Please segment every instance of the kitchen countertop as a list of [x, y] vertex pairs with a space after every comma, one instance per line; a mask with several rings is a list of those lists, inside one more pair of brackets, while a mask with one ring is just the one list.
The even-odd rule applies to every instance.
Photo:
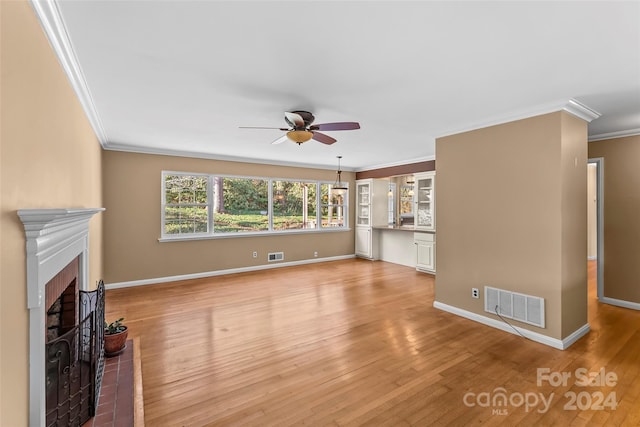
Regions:
[[390, 225], [388, 226], [376, 226], [372, 227], [373, 229], [380, 230], [401, 231], [417, 232], [430, 233], [435, 234], [435, 231], [429, 231], [420, 229], [416, 229], [415, 226], [402, 226]]

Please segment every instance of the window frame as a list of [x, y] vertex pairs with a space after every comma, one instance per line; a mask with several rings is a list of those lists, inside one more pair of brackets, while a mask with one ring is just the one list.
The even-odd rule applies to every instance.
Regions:
[[[336, 227], [322, 227], [322, 208], [329, 205], [323, 205], [321, 199], [322, 185], [328, 185], [330, 190], [335, 182], [326, 180], [270, 177], [204, 173], [161, 170], [161, 207], [160, 242], [169, 241], [199, 240], [210, 239], [246, 237], [254, 237], [264, 235], [284, 235], [289, 234], [345, 232], [350, 231], [349, 220], [349, 200], [350, 192], [349, 183], [344, 183], [347, 187], [347, 192], [343, 197], [341, 206], [343, 210], [343, 217], [344, 225]], [[268, 230], [237, 232], [229, 232], [215, 233], [216, 225], [214, 219], [215, 214], [214, 209], [214, 181], [216, 177], [253, 180], [262, 180], [267, 181], [268, 195]], [[165, 232], [166, 226], [165, 214], [167, 205], [166, 200], [166, 178], [169, 175], [192, 176], [207, 177], [207, 195], [208, 233], [183, 233], [173, 234]], [[275, 181], [297, 182], [311, 184], [315, 184], [316, 188], [315, 202], [316, 206], [316, 223], [314, 228], [307, 228], [279, 230], [274, 229], [273, 189]]]
[[[213, 184], [212, 175], [201, 173], [188, 173], [168, 171], [162, 171], [161, 176], [161, 235], [163, 239], [174, 239], [195, 238], [207, 236], [213, 231], [213, 205], [211, 202], [212, 198]], [[175, 175], [199, 177], [207, 177], [207, 227], [209, 231], [204, 233], [180, 233], [174, 234], [165, 232], [166, 226], [166, 210], [167, 206], [180, 206], [180, 204], [175, 205], [166, 203], [166, 181], [165, 177], [168, 175]], [[196, 204], [200, 206], [204, 204]]]
[[[341, 198], [343, 203], [334, 204], [329, 202], [332, 198], [331, 193], [333, 186], [336, 182], [321, 182], [319, 186], [319, 190], [317, 194], [317, 202], [320, 209], [318, 216], [322, 217], [322, 209], [326, 207], [329, 212], [331, 206], [336, 207], [336, 215], [340, 212], [345, 224], [344, 226], [334, 226], [330, 225], [322, 226], [322, 221], [319, 222], [319, 227], [324, 230], [348, 227], [348, 217], [349, 213], [348, 208], [348, 203], [349, 191], [345, 194], [339, 197]], [[328, 200], [325, 205], [322, 201], [322, 186], [327, 184]], [[347, 183], [347, 189], [349, 188]]]
[[[269, 194], [272, 199], [277, 191], [273, 186], [273, 184], [280, 182], [284, 183], [297, 184], [302, 187], [311, 185], [311, 184], [315, 185], [315, 196], [313, 201], [315, 206], [315, 227], [306, 227], [286, 229], [275, 229], [275, 223], [276, 215], [273, 210], [275, 202], [273, 199], [269, 206], [272, 210], [271, 221], [272, 226], [269, 230], [276, 232], [302, 230], [307, 230], [314, 231], [318, 228], [318, 191], [321, 187], [323, 183], [317, 180], [287, 179], [283, 178], [279, 179], [274, 178], [270, 182], [270, 189]], [[309, 207], [309, 199], [300, 199], [301, 206], [305, 204]], [[287, 199], [287, 194], [285, 193], [284, 198]], [[321, 218], [320, 222], [322, 222]]]

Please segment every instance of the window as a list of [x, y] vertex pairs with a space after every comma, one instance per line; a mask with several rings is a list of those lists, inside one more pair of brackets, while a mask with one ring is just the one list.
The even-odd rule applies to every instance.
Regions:
[[273, 226], [273, 230], [312, 229], [316, 228], [316, 195], [317, 183], [287, 181], [275, 180], [272, 186]]
[[348, 212], [347, 207], [348, 194], [338, 196], [331, 193], [332, 184], [326, 182], [289, 180], [255, 177], [222, 176], [173, 172], [162, 172], [162, 237], [167, 239], [188, 237], [203, 238], [219, 236], [305, 231], [320, 231], [347, 227]]
[[209, 181], [207, 176], [199, 175], [163, 174], [163, 191], [164, 195], [163, 218], [163, 232], [168, 235], [185, 234], [200, 234], [209, 232]]
[[268, 180], [251, 178], [238, 178], [217, 176], [212, 178], [214, 183], [214, 199], [213, 204], [214, 220], [213, 229], [215, 234], [226, 233], [238, 233], [264, 231], [269, 229], [268, 204]]
[[333, 184], [323, 183], [320, 185], [321, 189], [321, 219], [322, 217], [321, 226], [323, 228], [328, 228], [343, 227], [348, 226], [346, 222], [347, 218], [346, 202], [348, 193], [343, 195], [339, 195], [333, 194], [331, 190]]

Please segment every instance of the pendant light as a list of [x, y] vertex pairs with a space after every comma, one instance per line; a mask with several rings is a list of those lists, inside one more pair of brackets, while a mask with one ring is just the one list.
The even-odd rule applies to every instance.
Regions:
[[341, 180], [340, 159], [343, 157], [341, 156], [336, 156], [338, 159], [338, 163], [337, 178], [331, 190], [334, 195], [338, 196], [342, 196], [346, 193], [348, 189], [345, 184], [342, 183]]
[[413, 196], [414, 194], [414, 184], [415, 182], [413, 177], [407, 177], [406, 183], [410, 186], [410, 188], [408, 194], [409, 196]]

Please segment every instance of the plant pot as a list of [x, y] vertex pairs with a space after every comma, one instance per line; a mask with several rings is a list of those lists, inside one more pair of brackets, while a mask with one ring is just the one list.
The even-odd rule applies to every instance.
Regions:
[[123, 331], [113, 334], [109, 334], [105, 332], [104, 339], [104, 346], [105, 356], [108, 357], [116, 356], [117, 355], [124, 351], [128, 334], [128, 328], [125, 326]]

